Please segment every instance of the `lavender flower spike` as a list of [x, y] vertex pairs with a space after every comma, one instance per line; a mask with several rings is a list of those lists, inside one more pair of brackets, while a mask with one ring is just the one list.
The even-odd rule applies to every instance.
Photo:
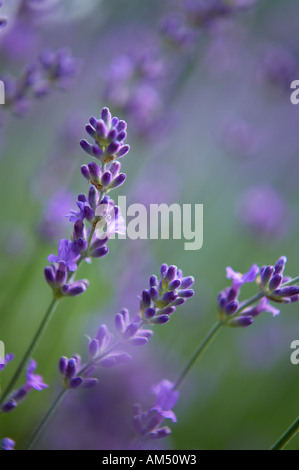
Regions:
[[90, 119], [90, 123], [86, 125], [86, 131], [94, 140], [94, 146], [85, 140], [81, 140], [80, 144], [83, 150], [90, 155], [100, 160], [103, 164], [108, 163], [116, 159], [124, 156], [130, 149], [129, 145], [124, 144], [127, 135], [126, 130], [127, 125], [125, 121], [121, 121], [116, 117], [112, 117], [108, 108], [102, 108], [100, 115], [100, 120], [93, 117]]

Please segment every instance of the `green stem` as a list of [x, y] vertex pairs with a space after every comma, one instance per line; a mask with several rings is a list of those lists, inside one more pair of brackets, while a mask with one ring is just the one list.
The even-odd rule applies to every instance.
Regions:
[[69, 389], [63, 389], [57, 397], [35, 430], [29, 441], [28, 441], [26, 445], [25, 450], [30, 450], [36, 441], [42, 431], [55, 411], [57, 407], [64, 397], [68, 390]]
[[53, 298], [40, 325], [29, 346], [11, 380], [5, 390], [0, 401], [0, 406], [2, 405], [5, 399], [14, 388], [24, 368], [31, 357], [37, 346], [43, 333], [45, 330], [53, 314], [58, 303], [58, 299]]
[[293, 438], [297, 433], [299, 430], [299, 417], [297, 417], [297, 418], [287, 430], [273, 446], [270, 450], [283, 450], [286, 446]]
[[173, 389], [177, 389], [181, 384], [191, 368], [203, 352], [211, 342], [214, 338], [220, 329], [223, 325], [223, 323], [221, 322], [217, 322], [214, 326], [209, 332], [199, 346], [194, 354], [191, 358], [182, 372], [179, 376], [173, 388]]

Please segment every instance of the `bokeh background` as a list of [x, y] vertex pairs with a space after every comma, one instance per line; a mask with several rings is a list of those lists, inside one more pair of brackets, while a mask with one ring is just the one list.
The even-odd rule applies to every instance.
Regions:
[[[299, 108], [290, 103], [290, 82], [299, 78], [299, 6], [297, 0], [261, 0], [237, 13], [202, 26], [191, 24], [181, 1], [99, 0], [47, 2], [9, 0], [1, 10], [8, 18], [8, 25], [0, 31], [0, 73], [17, 77], [46, 48], [68, 47], [79, 62], [79, 71], [65, 91], [53, 90], [43, 99], [32, 99], [31, 108], [21, 117], [1, 107], [0, 194], [1, 221], [0, 244], [0, 339], [5, 342], [6, 352], [14, 352], [19, 361], [52, 296], [43, 276], [48, 254], [56, 253], [59, 237], [70, 235], [71, 227], [63, 215], [73, 208], [76, 195], [88, 189], [80, 173], [80, 165], [89, 162], [78, 143], [85, 135], [84, 124], [106, 104], [118, 116], [127, 120], [131, 152], [121, 161], [128, 180], [115, 194], [126, 195], [128, 203], [204, 203], [204, 244], [199, 251], [184, 251], [184, 240], [115, 240], [111, 242], [109, 256], [82, 267], [82, 277], [90, 278], [90, 288], [81, 297], [62, 301], [34, 356], [38, 363], [38, 371], [51, 387], [41, 393], [35, 392], [10, 415], [1, 415], [0, 437], [11, 436], [22, 447], [61, 386], [56, 366], [60, 356], [78, 353], [87, 357], [86, 333], [92, 335], [102, 322], [112, 326], [115, 313], [126, 306], [133, 313], [138, 307], [138, 296], [162, 262], [177, 265], [196, 279], [195, 296], [171, 318], [171, 323], [157, 329], [149, 345], [136, 353], [136, 361], [127, 369], [101, 374], [99, 388], [71, 394], [60, 407], [36, 447], [44, 449], [125, 449], [132, 436], [131, 407], [136, 400], [145, 405], [151, 403], [150, 386], [164, 378], [174, 380], [207, 331], [215, 322], [217, 293], [227, 285], [225, 266], [244, 272], [253, 264], [274, 264], [280, 255], [288, 256], [286, 274], [293, 276], [299, 275], [298, 234]], [[299, 367], [290, 363], [290, 343], [299, 337], [298, 304], [282, 307], [278, 318], [265, 313], [248, 329], [224, 329], [192, 370], [181, 388], [180, 399], [175, 408], [178, 420], [169, 439], [154, 445], [171, 449], [267, 449], [298, 414]], [[2, 385], [8, 382], [16, 361], [1, 374]], [[298, 436], [288, 448], [295, 449], [299, 446]], [[242, 296], [254, 293], [251, 285]]]

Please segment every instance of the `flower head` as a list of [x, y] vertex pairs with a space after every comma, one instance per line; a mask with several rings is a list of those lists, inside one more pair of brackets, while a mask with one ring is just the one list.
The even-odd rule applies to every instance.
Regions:
[[48, 261], [51, 263], [64, 263], [70, 271], [76, 271], [77, 267], [76, 261], [78, 261], [80, 254], [77, 245], [73, 242], [66, 239], [62, 239], [59, 243], [58, 251], [58, 255], [52, 254], [48, 256]]
[[0, 359], [0, 371], [4, 370], [7, 364], [10, 362], [14, 359], [14, 354], [12, 353], [10, 353], [6, 355], [3, 361], [2, 360], [1, 356]]
[[129, 145], [123, 143], [128, 135], [126, 134], [127, 125], [125, 121], [120, 120], [116, 117], [112, 117], [109, 109], [105, 107], [101, 111], [99, 120], [94, 117], [90, 118], [90, 123], [86, 125], [86, 131], [94, 140], [94, 146], [85, 140], [80, 141], [81, 146], [86, 153], [100, 160], [103, 164], [108, 163], [127, 154], [130, 149]]
[[43, 378], [39, 375], [34, 373], [37, 367], [36, 361], [33, 359], [31, 359], [27, 368], [26, 374], [26, 378], [27, 380], [26, 385], [25, 385], [28, 390], [28, 391], [32, 388], [33, 388], [38, 391], [40, 391], [46, 388], [48, 388], [48, 385], [43, 382]]

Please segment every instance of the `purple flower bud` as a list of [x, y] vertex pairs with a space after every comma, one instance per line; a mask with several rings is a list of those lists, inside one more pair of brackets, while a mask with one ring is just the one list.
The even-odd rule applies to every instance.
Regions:
[[100, 381], [96, 378], [85, 378], [82, 387], [85, 389], [90, 389], [97, 385], [99, 382]]
[[60, 264], [59, 262], [59, 266], [56, 272], [56, 284], [58, 284], [60, 286], [64, 285], [67, 279], [67, 269], [65, 264], [61, 262]]
[[98, 181], [100, 180], [101, 175], [101, 171], [97, 164], [93, 162], [92, 162], [88, 164], [88, 168], [92, 179], [97, 182]]
[[117, 129], [119, 132], [127, 129], [127, 123], [125, 121], [121, 120], [120, 120], [117, 126]]
[[68, 359], [66, 357], [62, 356], [59, 360], [58, 368], [61, 375], [65, 375], [65, 374], [67, 367], [68, 363]]
[[95, 211], [97, 205], [99, 201], [99, 196], [97, 191], [94, 186], [91, 186], [88, 193], [88, 202], [91, 208]]
[[90, 155], [93, 156], [92, 145], [84, 139], [80, 141], [80, 144], [83, 150]]
[[154, 287], [158, 286], [158, 281], [157, 276], [153, 275], [152, 275], [149, 280], [149, 283], [150, 287]]
[[179, 292], [179, 296], [183, 298], [189, 298], [193, 296], [194, 294], [194, 290], [190, 289], [186, 289], [188, 290], [180, 290]]
[[112, 118], [111, 114], [108, 108], [107, 107], [103, 107], [101, 111], [101, 118], [105, 123], [108, 126], [110, 126], [111, 122], [111, 118]]
[[166, 276], [167, 281], [169, 282], [173, 281], [176, 277], [177, 271], [177, 267], [175, 266], [170, 266], [168, 269]]
[[93, 145], [92, 148], [92, 152], [94, 157], [98, 159], [102, 159], [101, 158], [103, 155], [103, 150], [97, 145]]
[[282, 281], [282, 276], [279, 274], [275, 274], [272, 278], [269, 283], [269, 290], [272, 291], [278, 288], [280, 285]]
[[89, 124], [88, 123], [85, 127], [87, 133], [94, 139], [98, 138], [97, 137], [97, 134], [95, 129], [94, 128], [94, 127]]
[[2, 408], [2, 412], [7, 413], [11, 412], [12, 411], [17, 407], [17, 403], [14, 399], [10, 399], [10, 400], [4, 403], [3, 402]]
[[115, 326], [118, 332], [122, 334], [124, 332], [125, 328], [125, 323], [124, 318], [122, 314], [118, 313], [115, 317]]
[[253, 324], [254, 320], [254, 318], [250, 316], [239, 316], [239, 317], [232, 319], [226, 324], [232, 327], [247, 327]]
[[70, 358], [68, 361], [65, 373], [67, 379], [71, 380], [76, 374], [77, 370], [77, 363], [75, 359], [74, 358]]
[[147, 344], [148, 340], [146, 337], [140, 336], [136, 336], [134, 337], [129, 339], [129, 343], [134, 346], [141, 346]]
[[181, 289], [187, 289], [191, 287], [194, 283], [194, 277], [190, 276], [188, 277], [182, 278], [181, 283]]
[[149, 436], [150, 437], [154, 439], [162, 439], [170, 435], [171, 434], [171, 430], [169, 427], [165, 426], [161, 428], [159, 428], [153, 431], [148, 434]]
[[180, 298], [177, 298], [173, 303], [172, 301], [172, 306], [179, 306], [185, 303], [186, 301], [186, 299], [184, 298], [178, 297]]
[[53, 286], [55, 283], [55, 272], [52, 266], [47, 266], [46, 268], [45, 266], [44, 272], [45, 278], [47, 283], [51, 286]]
[[110, 171], [106, 171], [105, 174], [104, 172], [101, 178], [101, 182], [102, 186], [106, 187], [107, 185], [108, 187], [111, 182], [112, 178], [112, 173], [111, 175]]
[[70, 388], [72, 389], [76, 389], [82, 385], [83, 381], [84, 380], [80, 377], [77, 377], [73, 378], [70, 382]]
[[124, 141], [126, 139], [127, 135], [128, 134], [124, 131], [121, 131], [117, 136], [117, 140], [120, 142]]
[[159, 310], [159, 315], [165, 314], [169, 316], [175, 312], [176, 308], [173, 306], [167, 306], [169, 307], [165, 307]]
[[[174, 301], [178, 296], [178, 295], [175, 291], [172, 291], [164, 293], [161, 300], [163, 302], [167, 304]], [[181, 292], [180, 295], [181, 297]]]
[[150, 293], [151, 298], [153, 302], [157, 301], [159, 298], [159, 293], [157, 288], [155, 287], [151, 287], [149, 291]]
[[109, 170], [111, 173], [114, 178], [119, 172], [121, 168], [121, 164], [117, 161], [115, 161], [110, 165]]
[[84, 217], [90, 222], [92, 222], [95, 216], [95, 212], [94, 211], [89, 205], [85, 205], [84, 208]]
[[266, 266], [261, 275], [261, 282], [263, 287], [266, 287], [271, 279], [274, 273], [274, 269], [275, 270], [273, 266]]
[[89, 353], [91, 358], [93, 359], [98, 355], [99, 349], [99, 344], [98, 340], [94, 339], [92, 339], [89, 344]]
[[166, 276], [166, 274], [168, 270], [168, 265], [166, 264], [162, 264], [160, 268], [160, 273], [162, 277]]
[[101, 258], [105, 256], [109, 253], [109, 248], [107, 246], [103, 246], [95, 249], [91, 251], [90, 255], [95, 258]]
[[299, 294], [299, 287], [297, 286], [287, 286], [273, 291], [273, 293], [275, 296], [284, 297], [291, 297]]
[[114, 189], [122, 185], [124, 182], [126, 178], [126, 175], [124, 173], [120, 173], [110, 184], [110, 188], [113, 189]]
[[146, 319], [150, 319], [154, 317], [156, 313], [156, 309], [154, 308], [148, 308], [144, 313], [144, 315]]
[[178, 279], [177, 279], [173, 280], [173, 281], [169, 283], [168, 288], [170, 290], [175, 290], [180, 287], [181, 283], [182, 282]]
[[89, 181], [91, 177], [90, 172], [88, 166], [84, 164], [84, 165], [81, 166], [81, 172], [84, 177]]
[[99, 120], [101, 121], [97, 121], [96, 126], [97, 137], [101, 139], [105, 139], [108, 133], [108, 130], [106, 125], [104, 121], [103, 123], [103, 120]]
[[139, 325], [138, 327], [138, 325], [135, 321], [134, 323], [129, 324], [126, 329], [124, 333], [124, 339], [128, 339], [135, 335], [137, 333]]
[[150, 307], [151, 305], [151, 296], [148, 290], [143, 290], [141, 297], [141, 302], [143, 310], [144, 310]]
[[168, 322], [170, 318], [168, 315], [158, 315], [160, 316], [155, 316], [151, 321], [152, 324], [164, 324]]
[[63, 291], [66, 295], [71, 296], [76, 296], [81, 294], [87, 290], [88, 284], [86, 281], [77, 281], [72, 284], [63, 286]]
[[235, 314], [238, 308], [238, 302], [236, 301], [230, 301], [225, 307], [225, 311], [227, 315], [231, 315]]
[[112, 142], [107, 146], [106, 150], [106, 154], [109, 155], [113, 156], [114, 155], [118, 152], [120, 148], [120, 144], [116, 142]]
[[88, 247], [88, 242], [85, 240], [81, 238], [80, 237], [77, 241], [77, 246], [80, 253], [85, 253]]
[[107, 138], [107, 140], [111, 142], [112, 141], [116, 139], [117, 135], [117, 131], [115, 129], [111, 129], [108, 133]]
[[275, 274], [282, 274], [284, 270], [286, 262], [287, 262], [287, 258], [284, 256], [281, 256], [277, 262], [274, 267], [275, 269]]
[[130, 148], [130, 146], [128, 145], [125, 145], [121, 146], [117, 153], [117, 157], [120, 158], [127, 154], [129, 152]]

